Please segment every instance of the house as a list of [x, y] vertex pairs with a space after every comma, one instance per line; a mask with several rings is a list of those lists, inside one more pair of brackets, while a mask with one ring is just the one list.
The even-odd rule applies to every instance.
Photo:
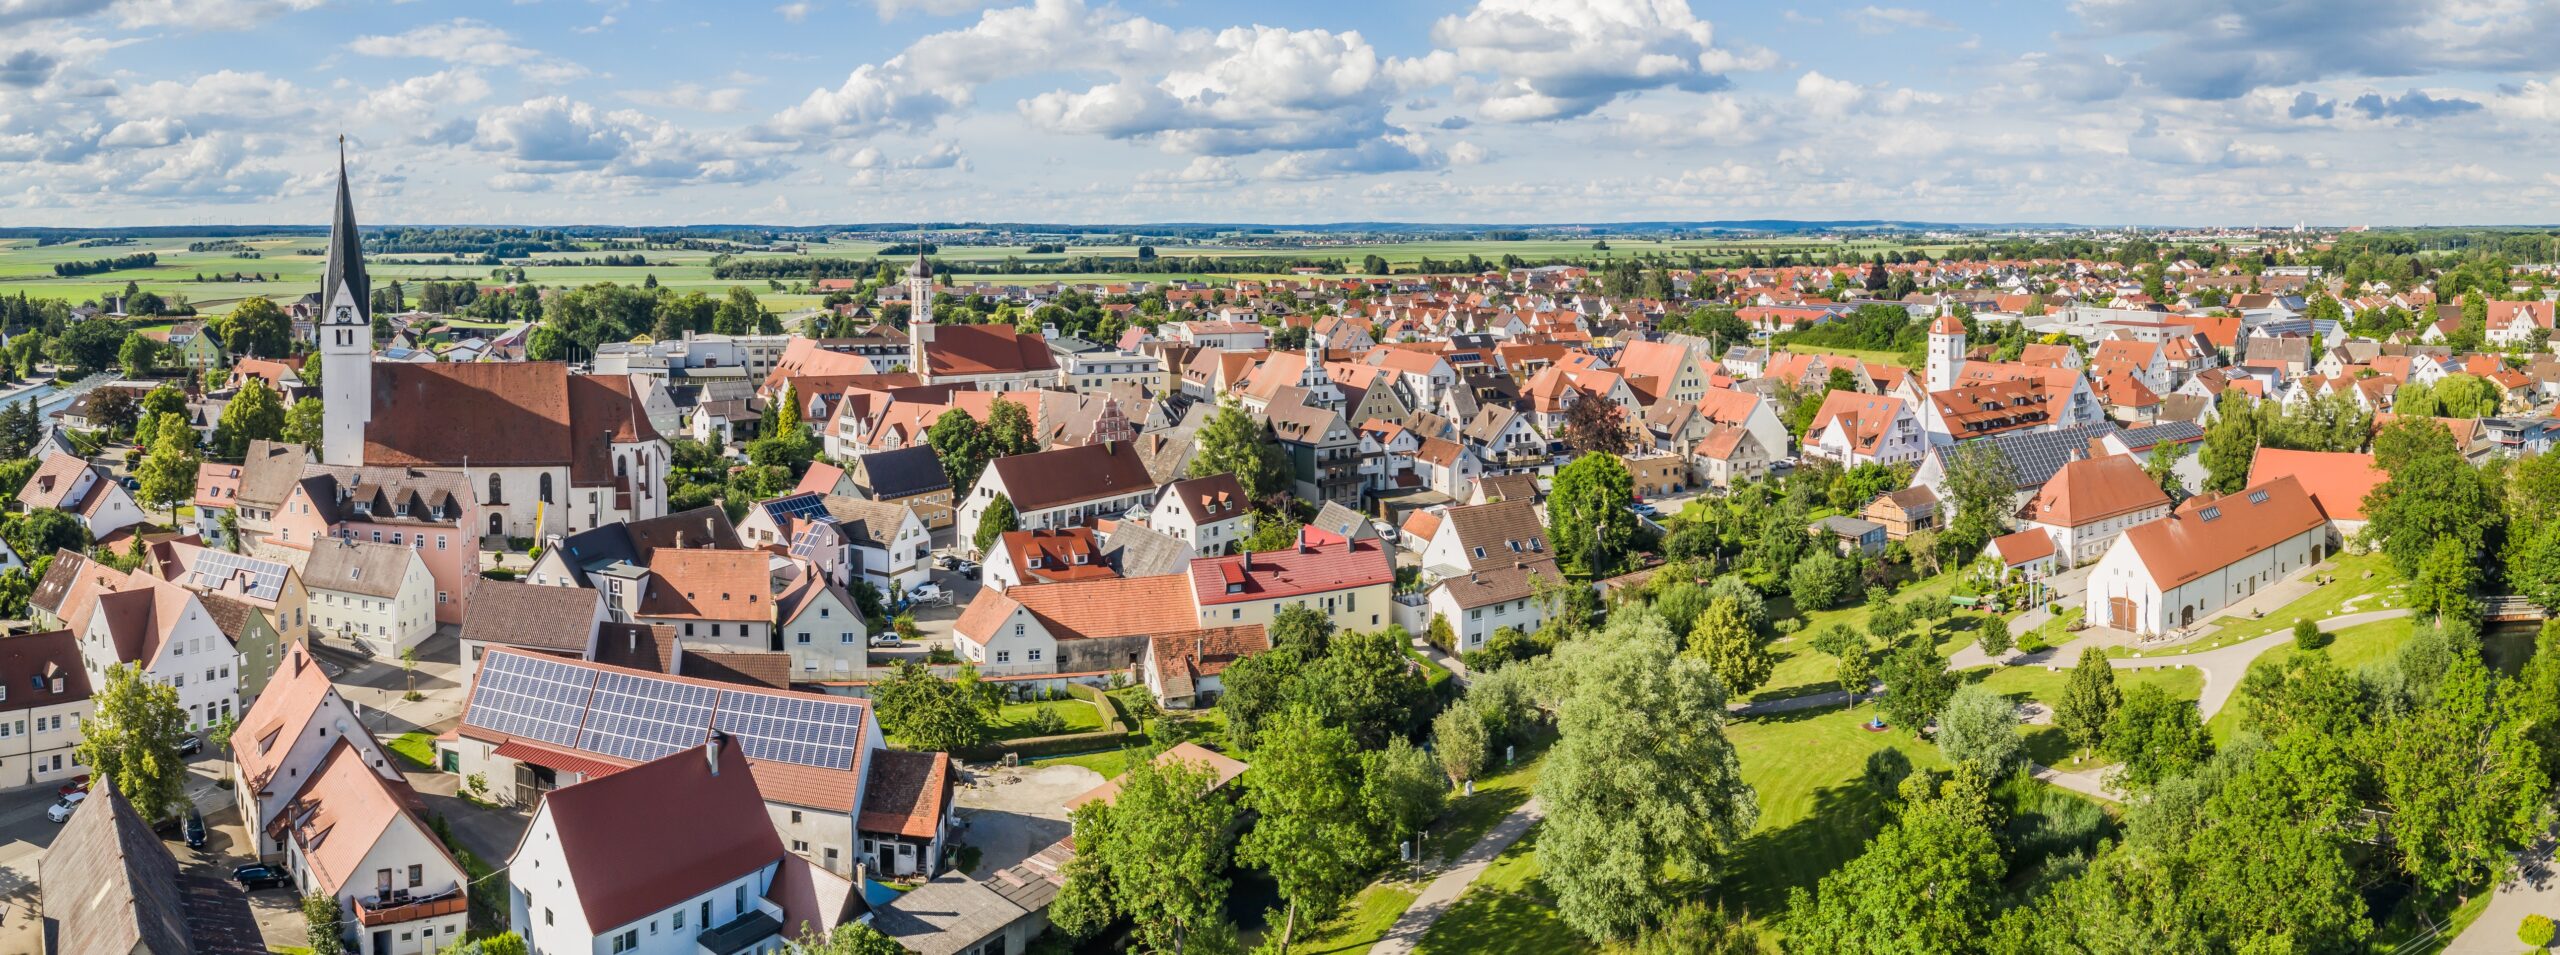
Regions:
[[1919, 460], [1928, 442], [1906, 404], [1900, 398], [1849, 391], [1827, 392], [1809, 430], [1804, 452], [1840, 462], [1844, 467], [1870, 463], [1893, 465]]
[[1233, 474], [1221, 474], [1168, 483], [1160, 491], [1147, 522], [1150, 527], [1190, 544], [1197, 554], [1216, 556], [1231, 553], [1252, 533], [1254, 520], [1247, 496]]
[[142, 523], [145, 515], [130, 494], [101, 468], [76, 455], [60, 454], [44, 459], [17, 494], [17, 499], [25, 510], [56, 509], [75, 515], [94, 539], [102, 539], [122, 529]]
[[928, 445], [921, 445], [865, 454], [854, 459], [849, 476], [861, 495], [881, 502], [904, 505], [915, 511], [930, 530], [951, 528], [954, 518], [952, 503], [953, 489], [937, 453]]
[[1776, 459], [1768, 445], [1764, 445], [1750, 429], [1729, 425], [1716, 425], [1708, 430], [1691, 449], [1690, 466], [1697, 483], [1727, 490], [1738, 483], [1759, 478], [1766, 473]]
[[1477, 570], [1509, 565], [1516, 560], [1535, 560], [1552, 556], [1537, 503], [1532, 498], [1514, 498], [1491, 503], [1447, 508], [1441, 515], [1437, 528], [1421, 551], [1421, 567], [1428, 573], [1446, 578]]
[[1220, 627], [1158, 636], [1150, 639], [1140, 667], [1144, 684], [1160, 706], [1173, 709], [1189, 709], [1214, 705], [1222, 689], [1222, 675], [1232, 662], [1271, 648], [1265, 628], [1257, 624], [1238, 627]]
[[188, 924], [190, 897], [169, 847], [108, 779], [100, 779], [53, 837], [37, 868], [43, 925], [34, 927], [45, 952], [129, 955], [187, 955], [212, 949], [196, 945]]
[[1109, 442], [1000, 458], [990, 463], [960, 508], [957, 521], [957, 540], [973, 541], [987, 506], [999, 495], [1006, 497], [1016, 512], [1016, 529], [1045, 529], [1087, 525], [1098, 519], [1117, 519], [1132, 509], [1151, 504], [1157, 487], [1140, 456], [1130, 446]]
[[[1215, 793], [1228, 787], [1250, 768], [1248, 764], [1193, 742], [1186, 741], [1169, 747], [1154, 757], [1152, 762], [1161, 767], [1183, 766], [1197, 772], [1204, 772], [1211, 776], [1210, 792]], [[1122, 787], [1121, 778], [1114, 778], [1065, 801], [1063, 807], [1071, 813], [1085, 805], [1098, 802], [1108, 805], [1115, 800]]]
[[2255, 451], [2247, 481], [2253, 487], [2286, 477], [2296, 479], [2341, 539], [2354, 536], [2367, 525], [2364, 503], [2374, 489], [2386, 481], [2389, 475], [2376, 465], [2372, 455], [2364, 453], [2300, 451], [2261, 446]]
[[2030, 529], [1999, 536], [1989, 542], [1984, 553], [1988, 559], [1996, 561], [2005, 576], [2012, 575], [2027, 581], [2040, 580], [2058, 568], [2053, 535], [2041, 530]]
[[1179, 574], [1137, 577], [1101, 578], [1050, 584], [1024, 584], [1001, 590], [981, 589], [953, 625], [954, 649], [958, 656], [988, 671], [1005, 674], [1092, 673], [1119, 670], [1142, 661], [1149, 640], [1162, 635], [1193, 632], [1204, 627], [1195, 617], [1189, 576]]
[[1710, 388], [1705, 391], [1697, 404], [1698, 413], [1710, 424], [1745, 429], [1756, 439], [1764, 453], [1772, 459], [1786, 454], [1792, 439], [1778, 413], [1775, 402], [1767, 396], [1728, 388]]
[[1835, 515], [1812, 522], [1808, 529], [1817, 534], [1826, 536], [1833, 540], [1843, 556], [1872, 557], [1881, 554], [1887, 545], [1888, 539], [1885, 526], [1875, 522], [1853, 517]]
[[661, 549], [649, 553], [645, 580], [640, 582], [638, 602], [627, 614], [633, 623], [670, 625], [687, 641], [698, 640], [713, 647], [746, 650], [770, 650], [774, 611], [767, 553], [753, 550]]
[[459, 624], [466, 616], [470, 598], [480, 581], [479, 506], [462, 473], [405, 468], [346, 468], [311, 465], [288, 493], [258, 551], [264, 556], [300, 564], [326, 539], [360, 540], [412, 549], [433, 581], [433, 619], [438, 624]]
[[1092, 527], [1004, 532], [987, 555], [981, 571], [983, 586], [999, 590], [1023, 584], [1053, 583], [1120, 576], [1102, 556], [1101, 544]]
[[198, 466], [195, 491], [189, 502], [195, 510], [194, 523], [189, 529], [199, 538], [209, 543], [228, 548], [233, 543], [224, 527], [226, 515], [237, 525], [238, 492], [244, 472], [243, 465], [204, 461]]
[[1300, 403], [1287, 388], [1280, 399], [1274, 401], [1266, 411], [1268, 430], [1289, 463], [1297, 497], [1314, 502], [1338, 502], [1356, 509], [1362, 502], [1363, 477], [1360, 473], [1360, 438], [1339, 413], [1328, 408]]
[[750, 546], [778, 549], [815, 562], [837, 585], [850, 586], [859, 579], [885, 594], [899, 594], [929, 579], [930, 534], [921, 516], [906, 506], [849, 496], [800, 493], [757, 504], [737, 527], [740, 537]]
[[480, 595], [459, 631], [459, 657], [466, 679], [477, 674], [477, 664], [489, 647], [503, 646], [582, 659], [594, 659], [599, 628], [608, 617], [604, 592], [585, 588], [538, 585], [524, 582], [491, 580], [481, 584]]
[[[537, 585], [592, 588], [609, 587], [611, 576], [641, 567], [650, 553], [663, 549], [680, 550], [688, 547], [733, 550], [746, 547], [723, 509], [715, 504], [651, 519], [613, 524], [570, 536], [549, 547], [524, 578]], [[622, 593], [615, 591], [613, 604], [619, 604]], [[621, 607], [611, 605], [608, 612], [619, 612]]]
[[852, 672], [866, 664], [869, 630], [852, 595], [804, 562], [799, 562], [800, 569], [774, 598], [778, 635], [791, 660], [793, 673], [801, 680], [850, 679]]
[[2124, 532], [2099, 561], [2087, 579], [2087, 603], [2093, 619], [2119, 630], [2154, 635], [2193, 625], [2271, 584], [2304, 571], [2332, 553], [2331, 528], [2298, 479], [2287, 476], [2231, 494], [2198, 496], [2181, 504], [2169, 518], [2138, 525]]
[[[255, 698], [274, 669], [277, 649], [282, 643], [308, 640], [310, 595], [298, 569], [290, 564], [209, 548], [181, 538], [153, 543], [142, 569], [162, 579], [170, 580], [204, 597], [244, 655], [240, 686], [243, 699]], [[273, 639], [263, 642], [244, 639], [226, 606], [235, 602], [260, 617], [259, 621], [238, 618], [237, 626], [270, 631]]]
[[[438, 746], [450, 750], [456, 773], [487, 779], [491, 799], [523, 805], [564, 786], [604, 778], [672, 753], [691, 751], [698, 759], [715, 729], [737, 739], [764, 804], [762, 818], [790, 852], [839, 877], [853, 877], [858, 863], [878, 877], [905, 875], [933, 867], [950, 808], [928, 776], [878, 772], [885, 743], [867, 700], [722, 682], [494, 647], [484, 657], [460, 725]], [[921, 852], [907, 831], [923, 821], [935, 831]], [[856, 845], [890, 848], [857, 858]], [[896, 832], [875, 828], [894, 822]]]
[[1662, 498], [1676, 494], [1689, 485], [1690, 466], [1686, 458], [1669, 452], [1648, 448], [1635, 453], [1616, 456], [1630, 475], [1632, 490], [1637, 499]]
[[2075, 567], [2098, 559], [2126, 529], [2168, 516], [2172, 502], [2136, 459], [2129, 455], [2112, 455], [2074, 460], [2062, 466], [2017, 515], [2026, 528], [2042, 530], [2054, 539], [2058, 560], [2064, 567]]
[[786, 934], [793, 926], [820, 936], [833, 927], [824, 915], [789, 912], [778, 900], [791, 877], [784, 870], [807, 864], [785, 851], [781, 837], [761, 809], [766, 803], [741, 739], [713, 730], [702, 744], [674, 749], [643, 763], [545, 793], [508, 863], [509, 922], [525, 939], [528, 951], [548, 955], [653, 952], [775, 953], [797, 936]]
[[1189, 572], [1200, 627], [1233, 626], [1249, 623], [1270, 624], [1282, 606], [1304, 606], [1320, 611], [1340, 630], [1373, 631], [1386, 626], [1395, 577], [1391, 551], [1379, 540], [1346, 541], [1320, 531], [1302, 529], [1297, 545], [1284, 550], [1195, 559]]
[[310, 591], [312, 623], [320, 632], [365, 645], [380, 659], [396, 659], [435, 632], [435, 582], [423, 558], [414, 547], [332, 537], [314, 546], [302, 575]]
[[1459, 652], [1477, 649], [1497, 630], [1508, 627], [1527, 635], [1543, 628], [1550, 609], [1540, 593], [1541, 587], [1561, 585], [1566, 581], [1552, 556], [1504, 555], [1506, 559], [1487, 562], [1484, 566], [1441, 578], [1426, 595], [1425, 605], [1433, 615], [1450, 622]]
[[1881, 495], [1863, 509], [1861, 517], [1885, 526], [1888, 541], [1904, 540], [1914, 531], [1933, 530], [1939, 526], [1938, 515], [1939, 501], [1935, 493], [1925, 486], [1913, 486]]
[[394, 772], [387, 778], [358, 746], [341, 736], [266, 829], [265, 836], [284, 839], [283, 865], [302, 896], [324, 895], [338, 901], [348, 949], [404, 955], [431, 955], [459, 942], [468, 918], [467, 876], [422, 816], [423, 804], [405, 779]]
[[36, 785], [72, 778], [87, 771], [73, 751], [79, 740], [80, 721], [92, 713], [91, 684], [81, 660], [78, 638], [65, 629], [0, 637], [0, 789]]
[[80, 657], [92, 688], [105, 685], [109, 666], [121, 663], [132, 664], [157, 683], [174, 689], [191, 731], [210, 726], [237, 712], [237, 650], [194, 592], [136, 571], [124, 575], [93, 561], [78, 569], [91, 596], [83, 619], [71, 627], [80, 637]]
[[311, 779], [318, 775], [325, 760], [342, 746], [352, 747], [361, 762], [389, 780], [401, 779], [400, 770], [360, 721], [356, 707], [340, 693], [307, 647], [297, 644], [287, 648], [269, 692], [261, 695], [242, 715], [229, 741], [232, 752], [232, 795], [240, 817], [250, 830], [263, 834], [254, 845], [237, 847], [262, 862], [281, 859], [286, 851], [284, 833], [266, 834]]

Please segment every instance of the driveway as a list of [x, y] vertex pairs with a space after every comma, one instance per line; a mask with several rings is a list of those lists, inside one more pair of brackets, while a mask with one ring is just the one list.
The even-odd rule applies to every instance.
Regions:
[[900, 661], [923, 662], [926, 653], [934, 647], [951, 648], [951, 631], [957, 619], [982, 588], [978, 577], [961, 575], [935, 567], [930, 570], [930, 578], [953, 595], [949, 606], [935, 605], [916, 606], [909, 609], [921, 634], [920, 640], [895, 648], [876, 648], [870, 652], [869, 665], [876, 668], [891, 666]]
[[[360, 717], [369, 730], [385, 740], [406, 732], [440, 727], [458, 719], [465, 704], [462, 670], [458, 662], [458, 627], [445, 625], [419, 644], [414, 674], [404, 670], [401, 661], [354, 653], [343, 642], [314, 640], [316, 655], [326, 664], [340, 668], [332, 677], [341, 695], [359, 707]], [[422, 698], [414, 701], [404, 698], [412, 685]]]
[[1018, 863], [1068, 835], [1071, 830], [1064, 802], [1103, 783], [1102, 775], [1090, 769], [1065, 763], [1046, 766], [1007, 769], [997, 766], [970, 769], [957, 797], [962, 842], [980, 849], [978, 864], [969, 874], [978, 878]]

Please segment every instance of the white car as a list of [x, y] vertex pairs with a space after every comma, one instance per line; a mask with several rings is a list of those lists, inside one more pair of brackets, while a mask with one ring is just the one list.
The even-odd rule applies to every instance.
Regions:
[[60, 801], [48, 808], [47, 813], [49, 820], [55, 823], [64, 823], [76, 809], [88, 796], [88, 792], [82, 791], [63, 796]]
[[928, 581], [912, 587], [906, 596], [914, 603], [940, 605], [950, 603], [952, 599], [951, 594], [938, 583]]

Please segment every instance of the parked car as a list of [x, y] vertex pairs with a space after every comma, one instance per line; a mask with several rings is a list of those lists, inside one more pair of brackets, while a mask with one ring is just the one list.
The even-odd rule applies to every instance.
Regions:
[[944, 570], [955, 570], [966, 562], [965, 558], [952, 554], [942, 554], [935, 557], [935, 565]]
[[91, 776], [87, 774], [80, 774], [57, 789], [58, 795], [67, 796], [74, 794], [86, 792], [91, 782]]
[[199, 753], [203, 750], [204, 740], [200, 735], [190, 734], [183, 737], [178, 749], [180, 756], [191, 756]]
[[1632, 505], [1632, 510], [1636, 513], [1648, 518], [1658, 517], [1659, 513], [1658, 509], [1651, 503], [1639, 501]]
[[289, 873], [278, 867], [260, 864], [236, 867], [232, 878], [246, 890], [252, 891], [263, 888], [289, 888], [292, 880]]
[[869, 639], [869, 646], [877, 648], [893, 648], [903, 646], [902, 642], [894, 632], [884, 631], [873, 634]]
[[935, 582], [927, 581], [914, 586], [909, 590], [906, 596], [913, 604], [930, 605], [949, 605], [953, 599], [951, 593]]
[[208, 830], [200, 811], [189, 810], [182, 831], [184, 841], [189, 847], [200, 849], [205, 846], [208, 838]]
[[69, 817], [88, 796], [87, 792], [76, 792], [64, 796], [55, 804], [48, 808], [47, 813], [49, 820], [55, 823], [65, 823]]
[[978, 575], [981, 569], [978, 563], [962, 558], [955, 558], [947, 568], [951, 572], [962, 577], [974, 577]]

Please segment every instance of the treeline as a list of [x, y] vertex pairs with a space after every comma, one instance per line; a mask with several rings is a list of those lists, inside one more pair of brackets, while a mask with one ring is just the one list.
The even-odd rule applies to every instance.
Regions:
[[248, 250], [249, 246], [240, 241], [231, 239], [199, 241], [189, 243], [188, 248], [189, 252], [240, 251]]
[[124, 269], [152, 267], [157, 263], [156, 253], [145, 252], [110, 258], [58, 263], [52, 267], [55, 275], [65, 277], [92, 275]]
[[643, 254], [634, 253], [627, 255], [616, 255], [592, 256], [579, 259], [554, 259], [544, 260], [541, 264], [554, 266], [573, 265], [621, 267], [643, 267], [650, 264]]
[[578, 247], [565, 233], [555, 230], [449, 227], [445, 228], [398, 228], [368, 234], [365, 243], [367, 250], [374, 253], [439, 253], [476, 256], [484, 260], [481, 264], [496, 264], [497, 259], [526, 256], [539, 252], [578, 252]]

